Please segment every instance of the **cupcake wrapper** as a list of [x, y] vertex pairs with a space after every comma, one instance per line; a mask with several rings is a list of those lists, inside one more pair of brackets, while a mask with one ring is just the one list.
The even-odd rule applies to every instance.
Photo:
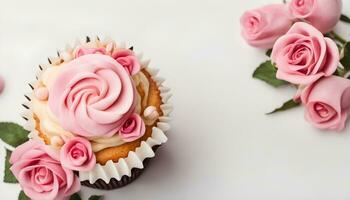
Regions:
[[[80, 181], [85, 185], [92, 187], [104, 189], [111, 189], [123, 186], [129, 183], [138, 177], [143, 170], [148, 159], [155, 156], [154, 149], [167, 141], [167, 136], [163, 133], [170, 129], [169, 123], [171, 119], [168, 115], [172, 112], [173, 108], [169, 101], [172, 95], [169, 88], [163, 86], [164, 78], [158, 76], [159, 69], [150, 68], [148, 67], [150, 60], [143, 59], [143, 53], [137, 55], [142, 67], [146, 69], [151, 74], [152, 78], [157, 84], [159, 89], [163, 104], [160, 106], [163, 113], [156, 126], [152, 128], [152, 134], [146, 141], [142, 141], [140, 147], [136, 148], [135, 151], [130, 151], [128, 157], [119, 159], [117, 164], [110, 160], [104, 165], [96, 164], [95, 168], [88, 172], [79, 172]], [[27, 122], [23, 127], [29, 131], [30, 131], [28, 137], [34, 139], [40, 139], [38, 133], [35, 129], [35, 122], [33, 118], [33, 114], [30, 109], [31, 105], [31, 100], [34, 92], [32, 91], [24, 96], [27, 101], [21, 105], [26, 109], [22, 115]], [[39, 70], [37, 74], [37, 80], [41, 75], [50, 65], [56, 65], [64, 62], [68, 62], [73, 59], [73, 48], [69, 45], [67, 45], [64, 51], [57, 51], [57, 56], [48, 58], [49, 64], [43, 64], [39, 65]], [[95, 47], [98, 41], [104, 44], [110, 49], [114, 48], [115, 44], [112, 39], [107, 38], [102, 41], [97, 37], [87, 37], [86, 42], [80, 42], [78, 39], [74, 46], [84, 46]], [[28, 84], [33, 91], [36, 86], [38, 81]], [[120, 47], [125, 46], [119, 44]]]
[[[117, 179], [113, 178], [110, 179], [109, 183], [107, 183], [103, 180], [102, 179], [98, 179], [94, 184], [91, 184], [88, 180], [84, 181], [81, 182], [82, 185], [93, 188], [98, 189], [106, 190], [110, 190], [120, 188], [124, 186], [129, 184], [139, 177], [144, 171], [147, 168], [148, 164], [151, 160], [151, 158], [147, 158], [143, 161], [143, 166], [145, 167], [141, 169], [137, 168], [133, 168], [131, 171], [131, 176], [124, 175], [119, 181]], [[154, 152], [161, 146], [155, 146], [152, 148]]]

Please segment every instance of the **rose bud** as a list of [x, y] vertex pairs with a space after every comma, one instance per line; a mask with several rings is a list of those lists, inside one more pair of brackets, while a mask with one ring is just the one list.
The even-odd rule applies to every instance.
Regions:
[[323, 78], [305, 88], [301, 95], [301, 100], [306, 109], [305, 117], [311, 124], [320, 129], [326, 129], [331, 130], [340, 131], [344, 129], [345, 123], [348, 117], [350, 105], [350, 80], [341, 77], [335, 76], [331, 76], [326, 78]]
[[275, 41], [281, 36], [286, 33], [291, 26], [293, 22], [291, 17], [289, 14], [287, 6], [284, 4], [273, 4], [271, 5], [265, 6], [254, 10], [246, 11], [242, 16], [240, 20], [241, 28], [241, 34], [248, 44], [255, 47], [268, 49], [272, 47]]
[[74, 137], [66, 142], [62, 147], [60, 152], [60, 156], [62, 164], [64, 167], [77, 171], [89, 171], [93, 169], [96, 163], [96, 159], [89, 141], [81, 137]]
[[129, 50], [125, 49], [127, 50], [118, 50], [112, 54], [112, 56], [117, 62], [123, 66], [130, 75], [134, 75], [140, 71], [141, 67], [139, 62], [133, 51]]
[[120, 131], [119, 130], [119, 134], [124, 141], [129, 142], [133, 141], [143, 136], [146, 130], [145, 125], [142, 119], [139, 115], [134, 113], [135, 114], [132, 114], [124, 124]]

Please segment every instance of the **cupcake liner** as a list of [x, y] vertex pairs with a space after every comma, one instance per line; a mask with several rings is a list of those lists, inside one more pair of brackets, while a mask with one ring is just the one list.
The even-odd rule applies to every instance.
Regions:
[[[110, 179], [109, 183], [106, 183], [104, 180], [100, 179], [96, 180], [94, 184], [91, 184], [90, 181], [86, 180], [87, 181], [82, 181], [81, 184], [85, 186], [97, 189], [108, 190], [116, 189], [124, 186], [127, 185], [132, 182], [140, 176], [144, 171], [147, 167], [149, 163], [151, 160], [151, 158], [147, 158], [143, 161], [143, 165], [144, 167], [142, 169], [138, 168], [133, 168], [131, 171], [131, 175], [129, 176], [125, 175], [118, 181], [117, 179], [113, 178]], [[154, 152], [161, 146], [159, 145], [157, 145], [152, 148]]]
[[[156, 149], [168, 140], [164, 132], [168, 131], [170, 127], [169, 123], [172, 119], [168, 116], [172, 112], [173, 108], [169, 101], [172, 95], [170, 91], [170, 88], [163, 86], [164, 78], [158, 76], [159, 69], [151, 68], [149, 66], [150, 60], [143, 59], [143, 53], [139, 54], [136, 54], [141, 64], [141, 67], [151, 74], [151, 78], [157, 83], [163, 103], [160, 107], [163, 113], [159, 118], [158, 122], [154, 128], [153, 126], [151, 136], [146, 141], [142, 141], [140, 146], [135, 149], [135, 151], [130, 151], [127, 157], [119, 159], [116, 163], [110, 160], [104, 165], [97, 163], [94, 169], [88, 172], [79, 172], [79, 177], [82, 184], [90, 187], [102, 189], [111, 189], [121, 187], [129, 183], [138, 177], [143, 171], [149, 159], [155, 156], [155, 149]], [[34, 139], [40, 139], [39, 134], [35, 129], [35, 123], [31, 109], [31, 99], [33, 95], [33, 90], [37, 85], [37, 81], [29, 84], [32, 91], [24, 96], [27, 101], [21, 105], [26, 109], [22, 114], [22, 117], [27, 121], [23, 127], [30, 132], [28, 137]], [[73, 48], [67, 44], [65, 50], [57, 51], [57, 56], [48, 58], [48, 64], [43, 64], [39, 65], [39, 70], [36, 74], [37, 80], [41, 75], [49, 66], [71, 61], [73, 58]], [[114, 49], [115, 43], [109, 38], [107, 38], [102, 41], [97, 37], [86, 37], [86, 42], [81, 42], [77, 40], [74, 48], [79, 45], [92, 47], [96, 47], [97, 41], [109, 46], [108, 49]], [[118, 43], [118, 47], [124, 46], [123, 43]]]

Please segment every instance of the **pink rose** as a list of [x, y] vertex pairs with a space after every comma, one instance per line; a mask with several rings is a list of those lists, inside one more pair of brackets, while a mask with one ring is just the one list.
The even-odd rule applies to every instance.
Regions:
[[134, 75], [140, 71], [141, 67], [138, 60], [133, 51], [125, 49], [126, 50], [120, 50], [112, 54], [112, 57], [120, 64], [125, 68], [130, 75]]
[[289, 9], [291, 14], [296, 18], [307, 22], [311, 24], [316, 28], [323, 33], [327, 33], [333, 29], [339, 20], [341, 14], [342, 6], [342, 0], [292, 0], [289, 4]]
[[124, 141], [129, 142], [133, 141], [143, 136], [145, 132], [145, 125], [142, 119], [139, 115], [134, 113], [130, 117], [124, 124], [122, 128], [120, 129], [119, 134]]
[[58, 151], [51, 148], [38, 141], [31, 140], [16, 148], [12, 154], [10, 161], [12, 165], [11, 170], [19, 182], [23, 190], [27, 196], [34, 200], [61, 200], [69, 198], [73, 194], [80, 190], [80, 182], [78, 177], [70, 170], [62, 167], [61, 165]]
[[109, 137], [118, 133], [123, 124], [135, 110], [137, 99], [135, 87], [131, 78], [124, 68], [115, 60], [109, 56], [97, 54], [90, 54], [75, 59], [68, 63], [58, 76], [49, 90], [49, 98], [48, 102], [50, 110], [57, 118], [63, 128], [77, 135], [85, 137], [93, 137], [100, 136]]
[[106, 53], [106, 52], [105, 48], [92, 48], [78, 47], [75, 51], [75, 58], [77, 58], [84, 55], [91, 54], [101, 54], [105, 55]]
[[301, 84], [305, 85], [313, 82], [324, 76], [331, 76], [336, 70], [339, 59], [339, 53], [335, 42], [330, 39], [323, 36], [322, 33], [312, 26], [303, 22], [296, 22], [286, 34], [278, 39], [275, 44], [271, 56], [272, 61], [277, 64], [276, 65], [278, 69], [276, 76], [280, 79], [296, 84]]
[[83, 138], [79, 137], [75, 137], [65, 142], [60, 151], [60, 159], [63, 167], [73, 170], [80, 171], [89, 171], [93, 169], [96, 163], [96, 159], [89, 141]]
[[250, 45], [255, 47], [268, 49], [272, 47], [275, 41], [281, 36], [286, 33], [291, 26], [293, 22], [289, 14], [287, 6], [284, 4], [272, 4], [253, 10], [245, 12], [242, 16], [240, 20], [241, 28], [241, 33], [243, 37]]
[[323, 78], [305, 88], [301, 95], [301, 102], [305, 105], [306, 109], [306, 119], [317, 128], [324, 129], [340, 131], [344, 128], [346, 119], [347, 121], [350, 105], [350, 80], [336, 76], [331, 76], [326, 78]]

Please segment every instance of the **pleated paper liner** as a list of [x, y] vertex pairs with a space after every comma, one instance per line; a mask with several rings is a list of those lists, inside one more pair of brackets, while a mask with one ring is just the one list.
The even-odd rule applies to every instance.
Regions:
[[[152, 158], [146, 158], [143, 162], [143, 166], [145, 166], [141, 169], [137, 168], [133, 168], [131, 171], [131, 175], [130, 176], [126, 175], [122, 176], [123, 177], [119, 180], [115, 179], [116, 178], [111, 178], [109, 182], [107, 183], [103, 180], [102, 179], [98, 179], [94, 184], [91, 184], [88, 180], [84, 181], [81, 182], [82, 185], [96, 189], [109, 190], [120, 188], [129, 184], [138, 178], [144, 171], [147, 167]], [[161, 146], [159, 145], [157, 146], [155, 146], [152, 148], [154, 152]]]

